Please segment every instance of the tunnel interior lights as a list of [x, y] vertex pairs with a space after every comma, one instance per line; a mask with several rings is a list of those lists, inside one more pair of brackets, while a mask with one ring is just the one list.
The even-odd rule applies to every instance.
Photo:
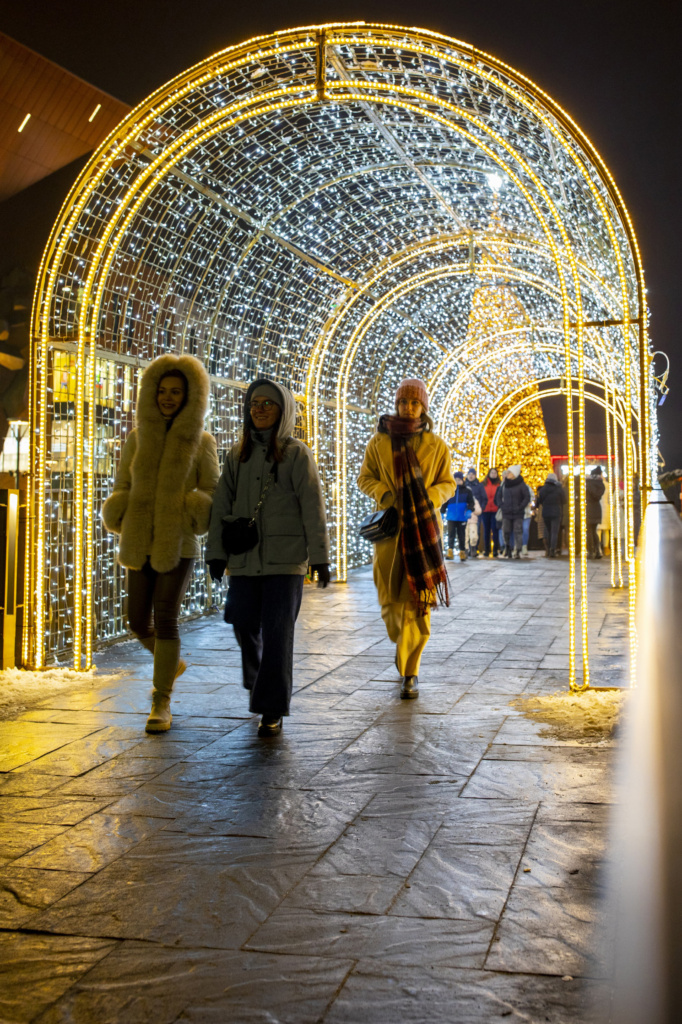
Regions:
[[[436, 425], [451, 446], [455, 469], [478, 464], [494, 449], [509, 451], [531, 417], [539, 430], [541, 382], [554, 382], [565, 398], [570, 461], [585, 466], [585, 403], [600, 391], [609, 443], [624, 480], [622, 517], [612, 513], [625, 547], [613, 554], [612, 578], [628, 585], [633, 612], [633, 472], [637, 465], [646, 496], [657, 435], [641, 260], [630, 218], [610, 172], [581, 130], [553, 100], [510, 66], [468, 45], [427, 31], [355, 22], [293, 29], [254, 39], [213, 55], [155, 92], [126, 118], [93, 155], [66, 199], [43, 256], [33, 312], [31, 530], [26, 580], [25, 660], [39, 668], [58, 656], [89, 666], [96, 646], [126, 634], [125, 577], [115, 563], [116, 540], [102, 529], [100, 510], [133, 419], [140, 373], [151, 359], [166, 351], [191, 353], [203, 361], [212, 381], [208, 425], [223, 455], [240, 434], [244, 391], [256, 374], [290, 385], [298, 400], [297, 434], [311, 444], [327, 496], [335, 575], [339, 582], [371, 555], [354, 528], [368, 507], [354, 483], [366, 444], [402, 377], [419, 375], [428, 382]], [[587, 613], [585, 543], [579, 561], [569, 561], [570, 681], [575, 688], [590, 683]], [[182, 610], [187, 617], [217, 606], [225, 594], [198, 563]], [[584, 535], [584, 471], [577, 481], [578, 527]], [[511, 415], [507, 395], [530, 399]], [[571, 551], [575, 555], [574, 504], [571, 500]]]

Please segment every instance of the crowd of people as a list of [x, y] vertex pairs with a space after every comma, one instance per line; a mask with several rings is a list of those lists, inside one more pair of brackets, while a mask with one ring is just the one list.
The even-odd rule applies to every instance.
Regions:
[[[483, 481], [479, 481], [474, 468], [470, 468], [465, 476], [461, 471], [454, 474], [456, 492], [441, 508], [447, 524], [446, 560], [454, 560], [456, 542], [460, 561], [478, 557], [518, 559], [528, 555], [531, 521], [535, 520], [539, 539], [548, 558], [555, 558], [568, 548], [568, 477], [560, 481], [555, 473], [549, 472], [535, 495], [531, 485], [523, 478], [519, 464], [506, 469], [501, 479], [496, 468], [491, 468]], [[608, 499], [601, 466], [596, 466], [586, 478], [586, 508], [587, 552], [588, 558], [601, 559], [609, 540], [609, 514]]]
[[[288, 388], [264, 377], [251, 382], [246, 393], [241, 436], [219, 468], [215, 439], [203, 429], [210, 383], [203, 365], [194, 356], [166, 354], [152, 361], [141, 378], [134, 430], [126, 438], [114, 487], [101, 512], [106, 528], [119, 535], [118, 561], [127, 571], [127, 610], [130, 629], [153, 657], [153, 695], [146, 731], [167, 732], [173, 723], [170, 707], [174, 682], [188, 667], [180, 656], [179, 614], [203, 537], [207, 535], [205, 561], [213, 581], [229, 576], [224, 618], [232, 627], [241, 652], [242, 677], [251, 712], [259, 716], [258, 736], [277, 736], [290, 709], [294, 680], [294, 630], [302, 599], [304, 579], [310, 572], [324, 589], [330, 581], [330, 554], [322, 486], [310, 448], [293, 436], [296, 402]], [[435, 432], [425, 383], [410, 377], [397, 387], [393, 411], [381, 416], [367, 447], [357, 483], [360, 490], [374, 501], [373, 572], [382, 619], [393, 644], [402, 700], [418, 698], [420, 661], [430, 634], [430, 613], [436, 603], [449, 604], [447, 560], [453, 560], [456, 542], [460, 561], [482, 555], [517, 559], [528, 552], [531, 517], [536, 506], [541, 514], [548, 558], [560, 553], [562, 523], [567, 525], [565, 488], [551, 472], [536, 496], [516, 464], [501, 475], [492, 467], [481, 482], [473, 468], [452, 474], [449, 446]], [[599, 530], [604, 486], [598, 467], [587, 481], [588, 540], [593, 557], [601, 557]], [[442, 516], [448, 529], [444, 544]]]

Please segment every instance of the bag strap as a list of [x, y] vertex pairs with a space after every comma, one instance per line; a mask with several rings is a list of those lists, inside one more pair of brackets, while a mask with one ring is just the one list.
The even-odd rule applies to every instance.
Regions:
[[[248, 525], [254, 525], [260, 511], [263, 506], [267, 492], [273, 482], [277, 477], [277, 463], [274, 459], [267, 478], [262, 490], [258, 502], [255, 507]], [[286, 454], [291, 438], [286, 438], [282, 447], [282, 456]]]

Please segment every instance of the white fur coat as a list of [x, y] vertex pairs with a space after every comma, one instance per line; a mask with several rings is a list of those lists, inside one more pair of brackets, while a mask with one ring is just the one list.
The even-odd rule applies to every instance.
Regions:
[[[141, 569], [149, 557], [153, 570], [167, 573], [178, 565], [180, 558], [197, 556], [200, 550], [197, 537], [207, 533], [213, 494], [220, 474], [214, 438], [203, 429], [209, 390], [209, 380], [203, 365], [193, 357], [167, 354], [158, 358], [149, 365], [142, 377], [136, 413], [136, 429], [131, 432], [125, 443], [113, 492], [104, 503], [102, 514], [106, 529], [120, 534], [118, 561], [127, 568]], [[173, 370], [180, 370], [188, 382], [187, 401], [169, 428], [157, 405], [157, 392], [161, 376]]]

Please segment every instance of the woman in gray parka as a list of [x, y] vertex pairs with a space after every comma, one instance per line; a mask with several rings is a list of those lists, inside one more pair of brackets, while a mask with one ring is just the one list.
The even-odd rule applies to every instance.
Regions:
[[[293, 652], [294, 626], [300, 607], [304, 578], [309, 566], [318, 573], [320, 587], [329, 583], [329, 551], [323, 495], [315, 462], [307, 446], [290, 435], [295, 425], [296, 405], [290, 390], [263, 377], [250, 385], [246, 395], [242, 439], [228, 453], [213, 501], [206, 557], [213, 580], [222, 578], [227, 566], [230, 580], [224, 620], [232, 625], [241, 650], [244, 687], [250, 691], [250, 711], [261, 715], [259, 736], [273, 736], [281, 731], [282, 717], [289, 714], [293, 680]], [[245, 553], [227, 555], [222, 545], [223, 522], [252, 517], [262, 496], [262, 505], [257, 515], [258, 543]]]

